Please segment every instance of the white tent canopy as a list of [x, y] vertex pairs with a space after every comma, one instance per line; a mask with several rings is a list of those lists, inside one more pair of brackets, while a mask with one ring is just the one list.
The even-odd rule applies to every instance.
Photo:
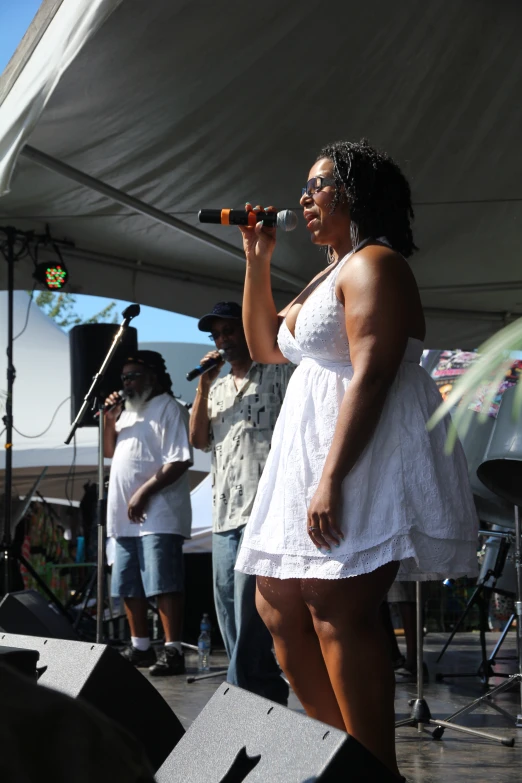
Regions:
[[[520, 152], [522, 53], [519, 40], [522, 6], [517, 0], [401, 2], [333, 0], [324, 6], [304, 0], [249, 7], [235, 0], [225, 5], [189, 0], [95, 0], [45, 0], [33, 25], [0, 81], [0, 169], [6, 182], [20, 150], [8, 194], [0, 199], [0, 224], [41, 231], [48, 222], [53, 235], [75, 243], [65, 254], [73, 290], [140, 302], [196, 316], [220, 298], [240, 298], [244, 270], [238, 232], [231, 228], [207, 228], [198, 236], [197, 212], [200, 207], [241, 207], [246, 200], [296, 208], [302, 184], [321, 145], [336, 138], [368, 138], [394, 155], [411, 180], [417, 217], [416, 238], [421, 251], [412, 261], [428, 316], [428, 347], [451, 345], [474, 347], [522, 309], [519, 253], [522, 228], [522, 159]], [[273, 279], [281, 305], [325, 263], [302, 229], [279, 237]], [[16, 266], [16, 287], [30, 287], [32, 261], [24, 258]], [[5, 285], [5, 264], [0, 264], [0, 285]]]
[[[27, 327], [14, 344], [14, 363], [16, 370], [13, 397], [13, 416], [15, 429], [13, 443], [14, 494], [26, 494], [43, 467], [49, 467], [48, 472], [39, 489], [46, 497], [61, 498], [67, 496], [78, 499], [83, 495], [83, 484], [88, 479], [97, 481], [98, 431], [94, 427], [78, 428], [76, 435], [76, 447], [64, 444], [71, 425], [69, 340], [66, 334], [30, 300], [26, 292], [19, 291], [14, 294], [14, 335], [21, 333], [27, 320]], [[197, 364], [204, 346], [179, 344], [179, 358], [175, 344], [163, 344], [167, 366], [173, 380], [174, 391], [178, 392], [187, 369]], [[193, 483], [199, 482], [210, 469], [209, 454], [194, 450]], [[3, 413], [5, 397], [6, 360], [5, 351], [0, 351], [0, 418]], [[7, 297], [6, 292], [0, 292], [0, 345], [5, 345]], [[66, 483], [74, 457], [75, 481], [70, 480], [66, 493]], [[2, 448], [0, 470], [5, 466], [5, 453]], [[157, 350], [156, 344], [146, 344], [142, 346]], [[4, 479], [0, 474], [0, 489]]]

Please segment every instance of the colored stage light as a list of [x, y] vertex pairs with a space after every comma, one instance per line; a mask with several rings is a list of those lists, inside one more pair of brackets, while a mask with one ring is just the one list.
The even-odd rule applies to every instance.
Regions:
[[68, 278], [68, 272], [64, 263], [44, 263], [46, 262], [38, 264], [35, 268], [34, 275], [35, 279], [45, 285], [48, 290], [54, 291], [61, 290], [67, 282]]

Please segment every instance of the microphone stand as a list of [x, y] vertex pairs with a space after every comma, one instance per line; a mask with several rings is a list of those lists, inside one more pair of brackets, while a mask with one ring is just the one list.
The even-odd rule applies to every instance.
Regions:
[[[408, 702], [411, 709], [410, 717], [396, 722], [395, 727], [409, 726], [416, 728], [420, 735], [431, 726], [435, 729], [431, 733], [433, 740], [440, 740], [446, 728], [476, 737], [495, 741], [511, 748], [514, 744], [514, 737], [505, 738], [501, 736], [470, 728], [451, 722], [455, 717], [473, 709], [483, 700], [490, 697], [492, 693], [504, 690], [512, 685], [513, 677], [508, 683], [504, 683], [493, 691], [477, 700], [470, 706], [460, 710], [444, 720], [433, 718], [427, 701], [424, 697], [423, 670], [423, 647], [424, 643], [423, 634], [422, 587], [420, 581], [416, 581], [416, 610], [417, 662], [417, 690], [416, 697]], [[498, 710], [503, 712], [498, 706], [492, 703], [491, 706]]]
[[139, 304], [131, 304], [122, 313], [123, 320], [107, 354], [89, 389], [86, 394], [82, 405], [72, 425], [64, 444], [69, 444], [80, 426], [89, 408], [98, 407], [98, 484], [97, 507], [97, 526], [98, 530], [97, 545], [97, 603], [96, 626], [96, 643], [103, 643], [103, 635], [105, 554], [106, 500], [104, 473], [104, 404], [97, 394], [104, 376], [122, 339], [132, 319], [141, 313]]
[[[16, 370], [13, 361], [14, 329], [14, 270], [16, 261], [31, 255], [31, 249], [35, 242], [49, 239], [49, 234], [43, 236], [37, 235], [32, 231], [23, 231], [11, 226], [0, 226], [0, 251], [7, 263], [7, 380], [5, 406], [5, 413], [1, 420], [5, 430], [5, 454], [3, 528], [0, 532], [0, 561], [3, 568], [3, 578], [0, 592], [6, 595], [12, 591], [13, 568], [17, 565], [22, 565], [31, 575], [39, 587], [54, 604], [59, 612], [69, 620], [66, 609], [31, 564], [14, 545], [14, 532], [23, 515], [13, 514], [13, 432], [14, 428], [13, 407], [13, 393], [16, 376]], [[45, 474], [46, 467], [33, 486], [31, 493], [33, 493]], [[32, 494], [24, 501], [24, 515], [28, 507]], [[70, 244], [59, 240], [53, 240], [53, 244]]]

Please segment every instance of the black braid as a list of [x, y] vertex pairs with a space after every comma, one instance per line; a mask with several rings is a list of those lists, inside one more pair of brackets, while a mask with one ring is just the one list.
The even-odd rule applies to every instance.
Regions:
[[167, 371], [166, 365], [164, 361], [163, 363], [163, 367], [157, 367], [155, 370], [158, 379], [158, 383], [161, 387], [163, 392], [168, 394], [173, 397], [174, 397], [172, 380], [170, 375]]
[[418, 249], [414, 243], [411, 222], [414, 217], [409, 183], [398, 166], [387, 154], [372, 147], [365, 138], [358, 142], [349, 142], [339, 141], [323, 147], [316, 160], [327, 158], [333, 161], [334, 176], [337, 186], [332, 207], [332, 212], [345, 197], [348, 201], [351, 221], [357, 226], [359, 239], [386, 237], [393, 247], [406, 258]]

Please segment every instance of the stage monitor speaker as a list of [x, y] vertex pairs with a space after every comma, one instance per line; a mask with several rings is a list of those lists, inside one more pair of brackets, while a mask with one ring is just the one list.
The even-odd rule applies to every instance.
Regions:
[[148, 679], [117, 652], [106, 645], [0, 633], [0, 645], [35, 650], [40, 654], [38, 667], [42, 672], [38, 683], [88, 702], [105, 715], [117, 722], [141, 742], [155, 772], [160, 767], [185, 732], [182, 725], [167, 703]]
[[[120, 326], [113, 324], [82, 324], [72, 328], [69, 333], [71, 380], [71, 422], [75, 419], [83, 403], [85, 396], [109, 349]], [[137, 330], [133, 327], [129, 327], [126, 331], [104, 376], [100, 389], [100, 394], [103, 398], [110, 393], [122, 389], [120, 374], [125, 359], [137, 351]], [[83, 421], [82, 426], [98, 426], [97, 418], [89, 411]]]
[[157, 773], [156, 778], [157, 783], [250, 783], [340, 783], [396, 783], [397, 778], [354, 738], [339, 730], [223, 682]]
[[0, 665], [4, 664], [35, 680], [37, 677], [37, 665], [39, 657], [39, 653], [35, 650], [24, 649], [5, 646], [0, 646]]
[[35, 590], [25, 590], [6, 594], [0, 603], [0, 629], [6, 632], [41, 637], [74, 640], [78, 640], [79, 638], [72, 625], [48, 600]]

